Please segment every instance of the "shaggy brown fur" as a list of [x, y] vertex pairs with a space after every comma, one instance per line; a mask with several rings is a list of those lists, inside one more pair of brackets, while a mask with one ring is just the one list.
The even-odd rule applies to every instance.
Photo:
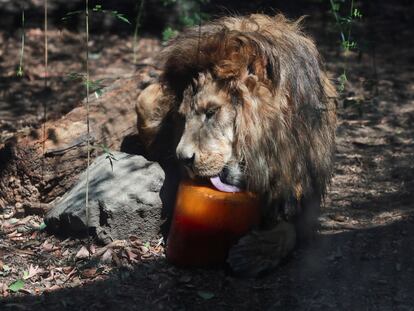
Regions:
[[[325, 192], [331, 176], [333, 165], [336, 115], [335, 110], [335, 90], [325, 73], [314, 42], [301, 32], [299, 21], [291, 22], [281, 15], [274, 16], [253, 15], [246, 17], [226, 17], [201, 27], [187, 30], [169, 43], [162, 55], [164, 62], [163, 75], [159, 85], [155, 87], [158, 99], [148, 103], [141, 97], [138, 103], [138, 110], [143, 118], [141, 131], [154, 134], [159, 127], [164, 117], [180, 113], [187, 117], [205, 113], [211, 101], [205, 99], [213, 94], [221, 113], [216, 116], [216, 130], [224, 127], [225, 114], [234, 113], [231, 138], [226, 143], [232, 145], [231, 161], [236, 161], [243, 165], [243, 173], [248, 190], [261, 194], [266, 201], [267, 210], [279, 220], [280, 202], [301, 202], [306, 209], [307, 200], [319, 203]], [[217, 156], [214, 166], [227, 165], [226, 161]], [[145, 111], [155, 108], [155, 123]], [[209, 153], [202, 149], [203, 142], [197, 152], [206, 158]], [[302, 217], [296, 213], [295, 218]]]

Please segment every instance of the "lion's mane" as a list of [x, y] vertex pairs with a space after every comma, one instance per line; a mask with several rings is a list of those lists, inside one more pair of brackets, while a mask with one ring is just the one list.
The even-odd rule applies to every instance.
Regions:
[[248, 189], [266, 195], [271, 199], [287, 197], [293, 195], [298, 198], [315, 194], [323, 195], [331, 176], [334, 153], [335, 113], [335, 90], [325, 73], [317, 50], [313, 41], [303, 34], [300, 28], [300, 21], [292, 22], [281, 15], [273, 17], [261, 15], [253, 15], [246, 17], [226, 17], [203, 26], [187, 30], [170, 42], [160, 57], [164, 60], [162, 82], [168, 93], [176, 98], [175, 102], [179, 103], [186, 88], [198, 73], [208, 71], [231, 95], [238, 114], [235, 126], [236, 140], [235, 149], [240, 159], [244, 163]]

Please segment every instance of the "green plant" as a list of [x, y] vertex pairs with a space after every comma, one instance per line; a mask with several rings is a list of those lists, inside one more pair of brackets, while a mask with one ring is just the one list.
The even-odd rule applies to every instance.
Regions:
[[21, 19], [22, 23], [22, 29], [21, 42], [21, 46], [19, 62], [19, 66], [16, 74], [17, 74], [18, 77], [22, 77], [24, 72], [23, 69], [24, 48], [25, 44], [25, 17], [24, 10], [22, 10], [22, 15]]
[[9, 290], [16, 293], [17, 292], [24, 288], [25, 283], [24, 280], [20, 279], [18, 280], [17, 280], [10, 284], [8, 288]]
[[168, 27], [163, 31], [162, 36], [164, 42], [169, 40], [173, 38], [177, 35], [178, 35], [178, 31], [170, 27]]
[[106, 156], [105, 158], [109, 160], [111, 166], [112, 172], [113, 170], [113, 161], [118, 161], [114, 155], [109, 148], [109, 147], [103, 144], [98, 144], [97, 146], [93, 146], [92, 149], [98, 149], [103, 152]]
[[117, 12], [119, 11], [113, 10], [106, 10], [102, 8], [102, 5], [98, 4], [91, 10], [94, 12], [99, 12], [112, 15], [112, 16], [125, 23], [130, 24], [131, 24], [129, 20], [124, 16], [124, 14]]
[[340, 75], [338, 79], [339, 83], [339, 84], [338, 88], [339, 92], [343, 92], [345, 90], [345, 86], [347, 81], [347, 77], [345, 69], [344, 69], [342, 74]]
[[75, 80], [81, 81], [81, 82], [85, 87], [88, 85], [90, 94], [92, 92], [93, 92], [97, 98], [101, 96], [103, 92], [104, 84], [103, 86], [104, 79], [100, 79], [94, 80], [88, 79], [86, 74], [84, 73], [78, 73], [74, 72], [76, 73], [69, 73], [66, 77], [70, 80], [77, 81]]
[[346, 0], [330, 0], [331, 10], [336, 22], [337, 27], [339, 28], [341, 40], [341, 46], [345, 51], [349, 51], [357, 48], [357, 43], [352, 40], [351, 34], [353, 24], [356, 19], [362, 18], [362, 14], [359, 9], [354, 7], [354, 0], [350, 0], [350, 4], [348, 13], [343, 16], [340, 14], [342, 5], [346, 3]]
[[[335, 19], [336, 24], [339, 29], [340, 37], [341, 48], [346, 52], [357, 49], [357, 44], [352, 38], [352, 27], [356, 19], [361, 19], [362, 15], [361, 11], [354, 6], [354, 0], [350, 0], [349, 9], [346, 8], [346, 4], [347, 0], [330, 0], [331, 11]], [[339, 77], [339, 86], [338, 88], [340, 92], [344, 91], [347, 78], [346, 68], [344, 68], [342, 73]], [[341, 12], [348, 12], [344, 15], [341, 15]]]
[[[108, 14], [125, 23], [130, 24], [131, 24], [129, 20], [127, 19], [123, 13], [119, 13], [118, 11], [114, 10], [107, 10], [102, 8], [102, 5], [98, 4], [92, 8], [92, 12]], [[62, 21], [67, 21], [73, 17], [73, 16], [82, 14], [86, 13], [85, 11], [81, 10], [76, 10], [78, 11], [73, 11], [66, 13], [64, 17], [61, 18]], [[89, 15], [91, 11], [88, 11]]]
[[192, 27], [201, 24], [201, 22], [209, 18], [208, 14], [202, 13], [201, 10], [201, 6], [211, 1], [209, 0], [197, 0], [193, 1], [189, 0], [163, 0], [162, 2], [164, 6], [173, 6], [177, 9], [178, 13], [178, 25], [169, 25], [163, 32], [163, 40], [166, 41], [172, 38], [178, 34], [178, 30], [176, 28], [180, 29], [183, 27]]

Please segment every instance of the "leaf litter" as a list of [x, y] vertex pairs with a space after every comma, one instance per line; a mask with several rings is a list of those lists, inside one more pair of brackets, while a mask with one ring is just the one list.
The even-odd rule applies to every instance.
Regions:
[[[131, 267], [144, 261], [162, 257], [164, 252], [163, 246], [159, 239], [145, 243], [141, 242], [137, 237], [132, 236], [127, 240], [116, 240], [104, 246], [92, 242], [89, 246], [87, 240], [75, 239], [68, 238], [64, 240], [60, 240], [44, 231], [41, 218], [35, 214], [21, 219], [14, 218], [4, 219], [0, 222], [0, 235], [5, 236], [0, 242], [0, 251], [6, 251], [0, 261], [0, 297], [5, 298], [12, 294], [17, 295], [33, 294], [38, 295], [68, 287], [80, 286], [96, 279], [105, 279], [114, 268], [125, 267]], [[21, 228], [27, 228], [29, 223], [31, 230], [21, 230]]]

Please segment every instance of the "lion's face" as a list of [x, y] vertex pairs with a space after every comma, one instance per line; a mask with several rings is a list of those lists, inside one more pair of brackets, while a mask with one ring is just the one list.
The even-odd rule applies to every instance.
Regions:
[[230, 95], [213, 80], [210, 74], [200, 74], [197, 80], [195, 79], [193, 85], [188, 87], [183, 95], [183, 100], [179, 108], [179, 113], [182, 118], [183, 126], [183, 130], [176, 152], [178, 159], [182, 161], [190, 176], [211, 177], [218, 175], [228, 183], [241, 186], [241, 171], [239, 167], [239, 161], [235, 156], [234, 149], [236, 110], [232, 104]]

